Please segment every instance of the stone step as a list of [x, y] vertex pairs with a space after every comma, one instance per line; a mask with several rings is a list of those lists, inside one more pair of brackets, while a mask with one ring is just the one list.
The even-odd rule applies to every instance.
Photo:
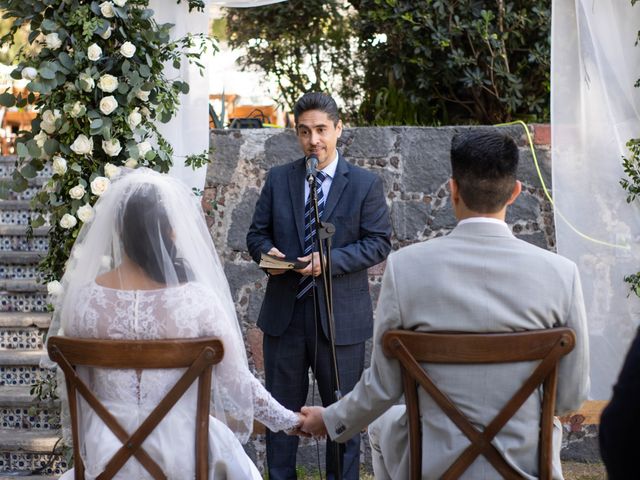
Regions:
[[0, 251], [0, 265], [31, 265], [39, 263], [43, 259], [45, 255], [43, 252], [25, 251]]
[[11, 327], [22, 328], [34, 326], [40, 328], [48, 328], [51, 321], [51, 313], [32, 313], [10, 312], [8, 313], [0, 313], [0, 328], [5, 327]]
[[47, 355], [42, 351], [18, 351], [16, 352], [0, 351], [0, 366], [36, 366], [40, 364], [40, 360]]
[[20, 278], [16, 279], [0, 279], [0, 292], [18, 292], [22, 293], [29, 292], [43, 292], [46, 294], [47, 290], [47, 286], [34, 279], [26, 278]]
[[21, 407], [21, 408], [34, 406], [54, 409], [60, 407], [60, 401], [56, 400], [52, 402], [41, 402], [37, 400], [31, 392], [31, 386], [20, 385], [18, 386], [4, 386], [0, 387], [0, 408], [13, 407]]
[[35, 453], [51, 453], [59, 438], [58, 432], [52, 432], [44, 435], [42, 432], [22, 431], [16, 431], [12, 429], [0, 429], [0, 451], [4, 452], [9, 451], [18, 451], [20, 450]]
[[0, 252], [19, 251], [35, 251], [45, 253], [47, 252], [49, 243], [48, 236], [49, 227], [39, 227], [33, 230], [33, 237], [27, 238], [27, 225], [0, 225]]

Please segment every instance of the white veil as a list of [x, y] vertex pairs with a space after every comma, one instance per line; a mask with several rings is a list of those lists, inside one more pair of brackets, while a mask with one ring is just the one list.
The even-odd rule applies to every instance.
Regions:
[[552, 7], [552, 125], [553, 191], [556, 208], [556, 233], [558, 253], [575, 261], [580, 269], [589, 325], [591, 364], [591, 399], [603, 400], [610, 398], [611, 390], [637, 327], [640, 303], [635, 295], [629, 295], [629, 287], [623, 278], [640, 270], [640, 212], [637, 200], [631, 204], [626, 203], [626, 193], [618, 182], [625, 177], [621, 158], [628, 154], [625, 142], [640, 135], [640, 89], [633, 86], [640, 75], [640, 46], [635, 45], [640, 24], [640, 5], [632, 6], [629, 1], [587, 0], [554, 0]]
[[[198, 200], [180, 180], [143, 168], [133, 171], [122, 168], [120, 174], [96, 203], [94, 219], [83, 226], [74, 245], [62, 280], [63, 292], [58, 299], [50, 334], [65, 335], [77, 330], [70, 322], [84, 321], [84, 316], [78, 314], [87, 298], [79, 293], [88, 285], [94, 284], [96, 278], [105, 275], [115, 277], [126, 285], [123, 263], [140, 267], [148, 278], [162, 290], [190, 285], [204, 293], [196, 299], [201, 317], [183, 318], [175, 312], [168, 312], [168, 317], [173, 317], [173, 328], [166, 327], [165, 338], [180, 337], [187, 330], [194, 337], [199, 330], [220, 332], [225, 350], [223, 361], [214, 367], [214, 378], [212, 384], [212, 414], [230, 427], [242, 442], [247, 440], [253, 428], [252, 375], [248, 368], [243, 339], [236, 316], [234, 304], [224, 272], [211, 238]], [[162, 309], [184, 308], [176, 303], [164, 301]], [[192, 327], [192, 323], [204, 323], [203, 328], [195, 331]], [[97, 335], [101, 338], [114, 338], [110, 335]], [[168, 289], [166, 298], [174, 297]]]

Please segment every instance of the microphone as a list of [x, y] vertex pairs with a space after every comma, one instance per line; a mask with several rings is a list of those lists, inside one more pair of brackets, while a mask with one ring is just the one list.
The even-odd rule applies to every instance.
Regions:
[[312, 154], [307, 157], [306, 162], [306, 178], [308, 182], [312, 183], [315, 179], [317, 172], [318, 159], [316, 154]]

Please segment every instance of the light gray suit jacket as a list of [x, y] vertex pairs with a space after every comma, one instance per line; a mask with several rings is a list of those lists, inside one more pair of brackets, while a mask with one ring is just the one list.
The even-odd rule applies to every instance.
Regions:
[[[577, 340], [575, 349], [560, 361], [556, 413], [560, 415], [578, 408], [586, 398], [589, 386], [589, 363], [586, 319], [580, 280], [576, 265], [567, 259], [529, 244], [514, 237], [506, 225], [473, 222], [459, 225], [448, 235], [404, 248], [388, 257], [375, 319], [371, 365], [351, 392], [325, 410], [323, 417], [331, 438], [340, 442], [350, 438], [400, 400], [402, 393], [401, 373], [398, 361], [388, 359], [382, 351], [381, 340], [383, 333], [391, 328], [421, 331], [510, 332], [567, 326], [575, 330]], [[477, 365], [473, 366], [433, 365], [426, 368], [437, 385], [478, 425], [487, 425], [535, 367], [530, 362], [504, 365]], [[468, 445], [468, 440], [424, 392], [420, 392], [423, 440], [423, 479], [437, 479]], [[493, 441], [509, 462], [527, 478], [537, 478], [537, 448], [541, 393], [530, 398]], [[391, 436], [387, 443], [395, 445], [395, 458], [385, 458], [385, 462], [396, 463], [394, 478], [407, 478], [409, 456], [404, 425], [400, 425], [396, 432], [382, 432]], [[501, 478], [483, 456], [474, 462], [463, 478], [478, 480]], [[554, 456], [555, 478], [561, 478], [558, 435]]]

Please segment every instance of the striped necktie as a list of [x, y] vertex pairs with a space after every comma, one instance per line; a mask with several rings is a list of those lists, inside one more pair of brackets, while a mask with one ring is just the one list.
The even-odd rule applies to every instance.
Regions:
[[[305, 204], [304, 217], [305, 221], [304, 256], [309, 255], [313, 250], [316, 234], [315, 215], [312, 215], [311, 200], [311, 192], [310, 192]], [[318, 209], [318, 216], [321, 220], [325, 203], [322, 188], [322, 182], [326, 179], [327, 175], [321, 171], [318, 171], [315, 180]], [[300, 300], [315, 284], [313, 275], [301, 277], [296, 298]]]

